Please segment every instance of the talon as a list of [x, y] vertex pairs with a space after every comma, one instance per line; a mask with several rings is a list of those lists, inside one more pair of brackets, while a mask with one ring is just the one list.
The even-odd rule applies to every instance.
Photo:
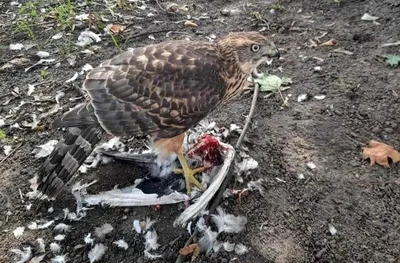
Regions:
[[195, 174], [202, 172], [207, 168], [205, 167], [201, 167], [193, 169], [192, 169], [188, 166], [186, 161], [183, 156], [182, 154], [178, 155], [178, 159], [181, 163], [182, 169], [178, 168], [174, 169], [174, 173], [177, 173], [182, 174], [185, 178], [185, 182], [187, 194], [190, 195], [191, 191], [191, 186], [193, 185], [200, 189], [200, 190], [204, 192], [206, 190], [205, 189], [201, 184], [195, 177]]

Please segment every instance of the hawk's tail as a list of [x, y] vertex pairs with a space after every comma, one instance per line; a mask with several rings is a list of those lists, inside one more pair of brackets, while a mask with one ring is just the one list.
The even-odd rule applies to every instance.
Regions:
[[37, 181], [37, 189], [41, 194], [42, 197], [55, 198], [63, 188], [65, 184], [69, 182], [73, 175], [91, 153], [96, 145], [100, 140], [100, 136], [103, 130], [98, 126], [92, 126], [90, 127], [80, 128], [76, 127], [68, 128], [62, 139], [57, 144], [51, 154], [47, 158], [37, 173], [38, 178]]

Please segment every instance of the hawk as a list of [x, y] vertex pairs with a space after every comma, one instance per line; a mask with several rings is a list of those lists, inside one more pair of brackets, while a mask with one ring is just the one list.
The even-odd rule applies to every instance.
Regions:
[[182, 147], [185, 132], [198, 123], [222, 102], [226, 101], [238, 95], [248, 84], [248, 78], [258, 65], [272, 57], [279, 57], [279, 51], [271, 41], [259, 33], [253, 32], [229, 33], [218, 42], [170, 41], [132, 49], [103, 62], [87, 74], [83, 87], [89, 96], [89, 100], [66, 113], [55, 123], [56, 126], [69, 128], [39, 169], [37, 173], [37, 189], [43, 197], [54, 199], [70, 180], [76, 171], [91, 153], [104, 132], [114, 136], [121, 136], [139, 137], [152, 134], [152, 147], [163, 155], [176, 154], [182, 168], [180, 171], [185, 179], [187, 192], [190, 193], [192, 185], [205, 190], [193, 175], [204, 170], [201, 168], [191, 169], [184, 157]]

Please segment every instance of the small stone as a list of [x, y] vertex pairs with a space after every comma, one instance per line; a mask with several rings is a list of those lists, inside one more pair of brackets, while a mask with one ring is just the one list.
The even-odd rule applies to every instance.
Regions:
[[302, 102], [307, 100], [308, 99], [308, 95], [306, 94], [300, 94], [297, 98], [297, 102]]
[[306, 164], [309, 169], [312, 170], [316, 169], [316, 165], [312, 162], [309, 162]]
[[220, 11], [221, 14], [225, 16], [229, 16], [231, 14], [230, 10], [226, 9], [224, 9]]

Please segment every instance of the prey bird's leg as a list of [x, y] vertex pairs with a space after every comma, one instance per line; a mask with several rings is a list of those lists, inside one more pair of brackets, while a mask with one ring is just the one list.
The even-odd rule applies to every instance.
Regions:
[[193, 185], [197, 187], [202, 191], [205, 191], [205, 189], [195, 177], [194, 175], [205, 170], [205, 167], [200, 167], [195, 169], [191, 169], [188, 164], [182, 152], [178, 152], [177, 155], [179, 161], [182, 167], [182, 169], [175, 169], [175, 172], [180, 173], [182, 173], [185, 178], [185, 181], [187, 193], [189, 196], [191, 192], [191, 186]]

